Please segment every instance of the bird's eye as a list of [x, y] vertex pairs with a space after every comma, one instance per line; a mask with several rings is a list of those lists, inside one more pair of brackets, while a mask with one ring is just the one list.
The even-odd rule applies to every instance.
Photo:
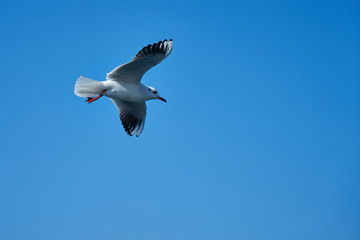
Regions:
[[157, 91], [154, 91], [155, 94], [157, 94]]
[[147, 89], [150, 91], [151, 91], [151, 89]]

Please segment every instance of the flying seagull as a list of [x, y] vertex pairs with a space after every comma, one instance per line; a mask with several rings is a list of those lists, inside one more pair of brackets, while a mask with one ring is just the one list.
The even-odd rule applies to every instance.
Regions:
[[146, 114], [146, 106], [145, 101], [153, 99], [158, 99], [165, 102], [167, 101], [160, 96], [155, 88], [145, 85], [140, 82], [143, 76], [147, 71], [161, 62], [169, 55], [172, 49], [173, 39], [167, 40], [166, 39], [157, 43], [148, 45], [138, 52], [136, 56], [129, 62], [119, 66], [106, 75], [106, 81], [98, 81], [80, 76], [75, 83], [75, 94], [80, 97], [85, 97], [87, 98], [86, 102], [91, 103], [103, 96], [109, 97], [114, 103], [118, 109], [121, 121], [126, 132], [131, 136], [135, 134], [138, 138], [143, 131]]

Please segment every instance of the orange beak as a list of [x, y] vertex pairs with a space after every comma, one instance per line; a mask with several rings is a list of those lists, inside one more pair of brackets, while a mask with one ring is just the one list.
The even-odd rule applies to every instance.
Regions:
[[157, 96], [158, 99], [164, 102], [167, 102], [165, 99], [159, 96]]

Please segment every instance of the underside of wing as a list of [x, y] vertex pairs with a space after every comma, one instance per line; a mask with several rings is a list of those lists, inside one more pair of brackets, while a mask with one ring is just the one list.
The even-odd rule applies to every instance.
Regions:
[[110, 80], [124, 82], [134, 83], [136, 84], [140, 82], [142, 77], [147, 71], [161, 62], [169, 55], [172, 50], [173, 41], [171, 38], [169, 41], [165, 39], [164, 41], [159, 41], [158, 43], [150, 44], [139, 51], [135, 57], [128, 63], [119, 66], [109, 73], [107, 75], [107, 80]]
[[121, 101], [121, 100], [111, 98], [111, 99], [117, 107], [119, 111], [120, 118], [122, 122], [124, 128], [127, 133], [131, 136], [135, 134], [138, 138], [139, 137], [143, 130], [145, 121], [146, 113], [146, 106], [145, 102], [139, 103], [125, 101]]

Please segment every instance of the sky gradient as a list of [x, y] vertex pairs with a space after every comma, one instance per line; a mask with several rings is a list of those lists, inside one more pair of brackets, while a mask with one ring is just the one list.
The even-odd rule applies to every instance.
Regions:
[[[359, 1], [159, 1], [155, 2], [139, 1], [3, 1], [0, 11], [0, 64], [0, 75], [2, 84], [0, 158], [0, 239], [13, 240], [138, 239], [161, 240], [216, 240], [220, 239], [275, 240], [360, 240], [360, 6]], [[89, 105], [73, 93], [75, 81], [79, 75], [103, 81], [107, 73], [117, 66], [131, 60], [142, 47], [166, 38], [174, 38], [174, 49], [168, 58], [144, 76], [143, 83], [155, 87], [168, 102], [147, 101], [148, 112], [144, 130], [139, 138], [128, 136], [123, 129], [114, 104], [104, 97]]]

